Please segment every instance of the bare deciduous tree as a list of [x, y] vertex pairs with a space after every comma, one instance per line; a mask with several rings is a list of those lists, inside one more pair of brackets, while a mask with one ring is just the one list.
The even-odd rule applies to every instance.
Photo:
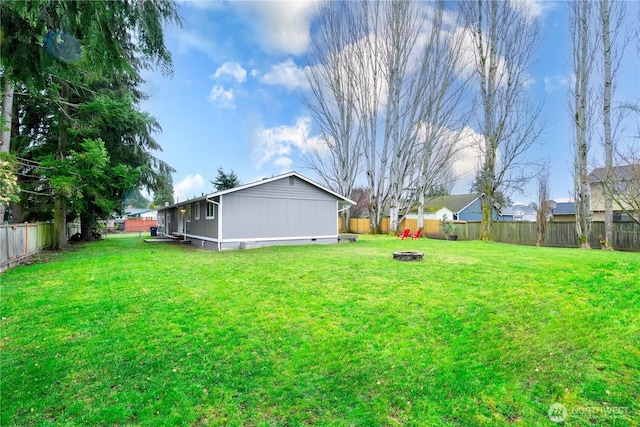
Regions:
[[[310, 165], [327, 181], [337, 184], [357, 175], [361, 154], [369, 195], [369, 213], [373, 232], [378, 232], [383, 210], [389, 206], [391, 231], [397, 227], [401, 205], [414, 194], [417, 183], [423, 189], [427, 189], [448, 173], [455, 150], [448, 139], [440, 135], [446, 131], [452, 133], [446, 126], [454, 124], [454, 113], [460, 104], [462, 91], [455, 81], [461, 68], [455, 61], [460, 59], [459, 50], [451, 49], [443, 31], [444, 1], [435, 6], [395, 0], [388, 2], [328, 3], [320, 20], [319, 38], [314, 42], [313, 56], [314, 64], [308, 70], [312, 91], [307, 101], [328, 151], [323, 157], [316, 152]], [[340, 192], [351, 194], [346, 187]], [[425, 166], [423, 160], [431, 163]]]
[[[353, 72], [352, 58], [346, 53], [345, 48], [357, 42], [358, 34], [352, 31], [353, 10], [350, 4], [343, 2], [330, 2], [321, 10], [318, 34], [311, 41], [310, 63], [306, 70], [311, 93], [303, 99], [312, 114], [315, 130], [323, 144], [312, 145], [306, 158], [307, 165], [319, 175], [327, 186], [340, 194], [350, 195], [354, 189], [355, 181], [361, 170], [361, 141], [358, 135], [359, 129], [354, 111], [355, 93], [352, 76]], [[342, 210], [343, 232], [348, 230], [350, 210]]]
[[424, 208], [425, 198], [430, 189], [440, 186], [451, 188], [458, 177], [454, 174], [453, 164], [457, 159], [459, 152], [465, 147], [462, 142], [465, 123], [470, 114], [462, 106], [467, 95], [469, 77], [463, 77], [463, 32], [453, 32], [446, 35], [444, 27], [444, 3], [442, 2], [432, 9], [427, 41], [422, 57], [425, 81], [421, 83], [424, 101], [421, 106], [420, 144], [416, 154], [420, 161], [417, 168], [418, 174], [416, 189], [418, 208], [418, 228], [424, 228]]
[[369, 199], [368, 192], [366, 188], [362, 186], [359, 186], [354, 188], [350, 196], [350, 199], [356, 202], [356, 205], [351, 206], [350, 211], [350, 216], [353, 218], [365, 218], [368, 213], [368, 203]]
[[[599, 0], [600, 34], [602, 57], [603, 90], [602, 97], [603, 131], [603, 142], [605, 154], [605, 166], [607, 177], [613, 173], [613, 162], [615, 139], [615, 133], [612, 127], [612, 97], [615, 91], [615, 80], [626, 41], [619, 39], [620, 33], [624, 27], [623, 22], [626, 7], [623, 2], [612, 0]], [[611, 242], [613, 233], [613, 197], [608, 191], [604, 193], [605, 210], [605, 242]]]
[[477, 174], [475, 187], [485, 195], [482, 200], [482, 218], [480, 236], [481, 240], [492, 240], [491, 228], [493, 208], [497, 194], [519, 189], [531, 178], [532, 164], [526, 161], [523, 155], [537, 140], [541, 132], [540, 119], [540, 106], [532, 106], [528, 99], [527, 84], [529, 77], [527, 70], [538, 42], [539, 22], [535, 17], [528, 15], [521, 3], [493, 0], [461, 1], [461, 10], [466, 22], [468, 34], [472, 40], [474, 59], [474, 74], [478, 83], [481, 106], [478, 119], [479, 131], [483, 138], [481, 145], [481, 167]]
[[592, 24], [592, 3], [588, 0], [573, 0], [570, 4], [569, 16], [572, 47], [574, 82], [574, 87], [571, 93], [572, 101], [569, 108], [573, 119], [574, 135], [574, 187], [576, 222], [576, 231], [582, 248], [590, 248], [591, 223], [592, 219], [590, 187], [588, 177], [588, 158], [592, 129], [593, 102], [590, 95], [590, 79], [593, 66], [594, 50], [593, 38], [590, 34], [589, 28]]
[[536, 246], [541, 246], [545, 244], [546, 232], [548, 221], [548, 217], [551, 211], [550, 199], [550, 167], [548, 162], [545, 162], [542, 167], [537, 177], [537, 202], [536, 219], [537, 239]]

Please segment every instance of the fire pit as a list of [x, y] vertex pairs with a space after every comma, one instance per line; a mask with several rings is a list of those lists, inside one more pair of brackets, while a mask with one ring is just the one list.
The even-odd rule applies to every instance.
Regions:
[[395, 260], [406, 261], [422, 261], [423, 255], [424, 254], [420, 252], [404, 251], [393, 252], [393, 257]]

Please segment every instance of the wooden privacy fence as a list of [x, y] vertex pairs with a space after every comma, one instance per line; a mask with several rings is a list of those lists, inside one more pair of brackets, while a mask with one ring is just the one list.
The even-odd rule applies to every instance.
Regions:
[[[370, 228], [370, 220], [366, 218], [351, 218], [349, 222], [349, 232], [359, 234], [365, 234], [369, 232]], [[423, 235], [436, 238], [443, 237], [440, 231], [440, 220], [424, 220]], [[406, 218], [400, 222], [397, 228], [398, 233], [407, 228], [411, 229], [411, 233], [415, 233], [418, 228], [418, 223], [417, 219], [406, 219]], [[389, 233], [389, 218], [382, 218], [380, 226], [380, 232], [384, 234]], [[342, 218], [339, 218], [338, 224], [338, 228], [342, 229]], [[456, 221], [455, 223], [465, 223]], [[463, 232], [465, 230], [458, 230]]]
[[[512, 222], [507, 221], [494, 223], [492, 227], [493, 241], [525, 245], [536, 245], [537, 239], [537, 228], [535, 222]], [[574, 222], [549, 222], [547, 226], [544, 246], [563, 247], [578, 247], [580, 246]], [[614, 223], [611, 245], [614, 249], [636, 251], [640, 251], [640, 226], [630, 222]], [[604, 222], [593, 222], [590, 243], [592, 248], [600, 248], [599, 237], [605, 235], [605, 229]], [[468, 239], [478, 239], [480, 232], [480, 222], [470, 222], [466, 224]]]
[[[535, 222], [525, 222], [503, 221], [492, 224], [493, 240], [497, 242], [526, 245], [535, 245], [537, 241], [537, 230]], [[578, 247], [579, 243], [574, 222], [548, 222], [546, 231], [545, 246], [562, 247]], [[614, 223], [613, 237], [611, 243], [614, 249], [621, 250], [640, 251], [640, 226], [630, 222]], [[459, 240], [478, 240], [480, 233], [480, 222], [454, 221], [456, 234]], [[424, 220], [423, 235], [433, 238], [445, 238], [440, 231], [440, 220]], [[356, 218], [350, 220], [349, 232], [363, 234], [369, 232], [369, 219]], [[605, 235], [604, 222], [593, 222], [590, 244], [594, 248], [600, 248], [599, 237]], [[398, 227], [399, 232], [408, 227], [414, 234], [417, 230], [417, 219], [404, 219]], [[381, 223], [381, 232], [386, 234], [389, 230], [389, 218], [384, 218]]]
[[[349, 222], [349, 232], [359, 234], [365, 234], [369, 232], [370, 228], [370, 220], [366, 218], [351, 218]], [[412, 232], [417, 232], [417, 220], [411, 219], [406, 219], [401, 222], [397, 229], [400, 231], [406, 228], [410, 228]], [[382, 218], [380, 225], [380, 233], [384, 234], [388, 233], [390, 228], [389, 223], [389, 218]], [[338, 229], [342, 230], [342, 218], [338, 218]]]
[[22, 224], [10, 224], [0, 225], [0, 273], [16, 265], [24, 259], [37, 253], [42, 249], [52, 244], [53, 230], [53, 225], [49, 223], [26, 223]]

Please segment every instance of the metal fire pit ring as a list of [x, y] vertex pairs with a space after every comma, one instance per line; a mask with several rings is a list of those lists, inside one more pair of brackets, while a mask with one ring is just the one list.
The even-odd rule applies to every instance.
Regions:
[[398, 251], [393, 253], [393, 257], [395, 260], [406, 261], [422, 261], [423, 257], [423, 253], [419, 252], [407, 251]]

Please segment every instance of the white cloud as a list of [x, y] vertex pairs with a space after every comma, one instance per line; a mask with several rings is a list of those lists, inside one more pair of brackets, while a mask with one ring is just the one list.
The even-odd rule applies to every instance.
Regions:
[[[453, 37], [461, 42], [452, 45], [453, 48], [462, 50], [460, 54], [461, 58], [462, 73], [467, 76], [470, 76], [474, 74], [476, 70], [476, 48], [474, 34], [470, 28], [464, 27], [458, 27], [455, 31]], [[500, 76], [504, 73], [505, 64], [503, 58], [498, 58], [498, 68], [497, 75]]]
[[215, 85], [212, 89], [210, 93], [207, 98], [208, 101], [222, 108], [236, 108], [233, 102], [234, 98], [234, 93], [232, 88], [225, 90], [221, 85]]
[[277, 166], [281, 168], [280, 169], [288, 171], [290, 170], [293, 163], [292, 159], [291, 159], [287, 157], [278, 157], [273, 163]]
[[554, 3], [546, 0], [511, 0], [510, 4], [513, 9], [521, 13], [523, 16], [529, 20], [540, 18], [549, 11], [555, 7]]
[[270, 128], [258, 128], [255, 133], [255, 144], [253, 152], [255, 165], [258, 169], [265, 163], [271, 161], [276, 165], [285, 170], [289, 169], [293, 163], [292, 157], [294, 150], [301, 154], [307, 153], [309, 150], [317, 148], [323, 144], [320, 138], [310, 136], [311, 120], [309, 117], [299, 117], [294, 125], [290, 126], [282, 125]]
[[310, 37], [310, 22], [318, 7], [318, 2], [314, 1], [264, 1], [260, 2], [235, 2], [231, 3], [238, 11], [252, 22], [257, 32], [257, 40], [266, 51], [277, 53], [288, 53], [298, 55], [302, 54], [308, 49]]
[[290, 57], [288, 60], [279, 64], [272, 66], [270, 71], [263, 76], [260, 80], [262, 83], [272, 85], [283, 85], [290, 91], [298, 88], [305, 89], [309, 87], [307, 78], [304, 70], [298, 67]]
[[194, 49], [200, 51], [212, 57], [216, 49], [215, 44], [204, 36], [200, 34], [197, 30], [181, 30], [173, 32], [177, 35], [178, 49], [180, 53], [187, 53], [189, 50]]
[[218, 67], [214, 74], [209, 77], [216, 79], [225, 79], [230, 78], [238, 83], [243, 83], [246, 79], [247, 71], [241, 67], [239, 63], [235, 62], [227, 62]]
[[571, 85], [570, 79], [563, 75], [555, 75], [549, 76], [544, 78], [544, 83], [545, 91], [548, 95], [558, 90], [566, 91]]
[[458, 136], [457, 144], [459, 144], [460, 150], [458, 153], [457, 158], [453, 165], [454, 172], [458, 180], [453, 190], [453, 194], [463, 194], [468, 193], [475, 176], [477, 168], [481, 159], [480, 146], [482, 136], [469, 127], [465, 127]]
[[194, 175], [188, 175], [180, 181], [174, 186], [174, 194], [176, 201], [182, 201], [186, 200], [196, 194], [202, 193], [203, 188], [204, 190], [205, 181], [203, 177], [198, 173]]

